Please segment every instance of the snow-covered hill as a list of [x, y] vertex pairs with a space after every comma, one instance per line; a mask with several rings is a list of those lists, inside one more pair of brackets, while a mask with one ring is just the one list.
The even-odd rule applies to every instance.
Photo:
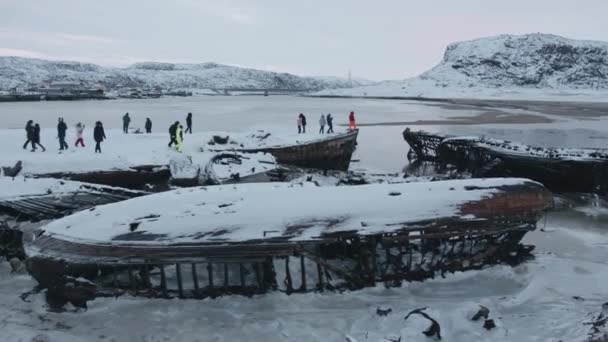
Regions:
[[374, 85], [339, 91], [325, 91], [324, 94], [363, 96], [404, 96], [449, 97], [476, 96], [492, 97], [508, 94], [527, 94], [533, 96], [541, 94], [574, 94], [603, 92], [608, 91], [608, 42], [573, 40], [554, 35], [542, 34], [529, 34], [527, 35], [503, 35], [450, 44], [447, 48], [442, 61], [436, 66], [417, 77], [400, 81], [389, 81]]
[[[150, 62], [138, 63], [126, 68], [116, 68], [104, 67], [93, 64], [67, 61], [53, 61], [15, 57], [0, 57], [0, 90], [5, 90], [15, 87], [23, 88], [39, 86], [43, 81], [82, 82], [89, 84], [101, 84], [111, 89], [121, 87], [149, 87], [202, 89], [215, 88], [254, 88], [323, 89], [342, 88], [352, 86], [347, 79], [303, 77], [285, 73], [280, 73], [211, 63], [191, 64], [181, 64]], [[351, 83], [356, 86], [365, 85], [366, 81], [356, 80]]]

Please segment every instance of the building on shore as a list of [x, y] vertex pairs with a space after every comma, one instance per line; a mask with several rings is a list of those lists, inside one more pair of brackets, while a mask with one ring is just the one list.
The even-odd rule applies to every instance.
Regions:
[[67, 100], [90, 99], [106, 99], [104, 87], [100, 85], [88, 86], [81, 82], [55, 82], [51, 81], [45, 83], [37, 90], [43, 95], [46, 100]]

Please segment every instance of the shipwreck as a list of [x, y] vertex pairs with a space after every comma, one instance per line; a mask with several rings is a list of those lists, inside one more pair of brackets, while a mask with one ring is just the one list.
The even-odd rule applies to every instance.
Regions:
[[118, 204], [109, 204], [68, 216], [41, 227], [26, 244], [29, 273], [46, 289], [50, 305], [60, 306], [68, 302], [81, 306], [98, 296], [113, 296], [125, 293], [151, 297], [207, 298], [227, 294], [251, 295], [271, 291], [298, 292], [361, 288], [379, 283], [397, 287], [402, 281], [421, 280], [448, 272], [477, 268], [496, 263], [516, 264], [528, 256], [531, 248], [521, 244], [522, 236], [535, 229], [538, 220], [552, 204], [552, 195], [541, 184], [523, 179], [476, 179], [402, 184], [382, 184], [336, 187], [317, 187], [309, 183], [293, 184], [276, 183], [228, 185], [182, 189], [131, 199]]
[[4, 189], [4, 194], [0, 198], [0, 255], [9, 258], [16, 257], [21, 259], [25, 257], [23, 250], [22, 239], [24, 231], [23, 226], [35, 226], [45, 222], [100, 205], [122, 201], [147, 194], [143, 192], [77, 182], [49, 179], [28, 179], [20, 177], [14, 178], [0, 177], [0, 184]]
[[342, 133], [328, 136], [323, 138], [290, 145], [240, 149], [239, 152], [250, 153], [270, 153], [276, 159], [277, 163], [313, 169], [347, 171], [351, 161], [352, 155], [356, 148], [356, 142], [358, 134], [358, 130], [353, 130]]
[[470, 172], [473, 177], [525, 177], [542, 183], [552, 190], [563, 192], [587, 192], [608, 195], [608, 149], [541, 148], [508, 141], [476, 136], [467, 137], [449, 136], [429, 133], [421, 131], [412, 131], [408, 128], [403, 133], [403, 137], [410, 147], [408, 154], [408, 159], [426, 162], [434, 162], [441, 168], [452, 166], [459, 170]]

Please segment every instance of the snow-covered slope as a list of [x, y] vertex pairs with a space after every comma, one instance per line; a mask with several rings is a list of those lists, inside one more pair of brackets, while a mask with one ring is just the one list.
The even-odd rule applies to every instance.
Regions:
[[[0, 57], [0, 89], [9, 89], [15, 87], [25, 87], [38, 86], [44, 81], [58, 81], [81, 82], [88, 84], [104, 84], [107, 88], [128, 87], [149, 87], [202, 89], [215, 88], [258, 88], [319, 89], [342, 88], [350, 86], [351, 82], [346, 79], [302, 77], [296, 75], [223, 65], [214, 63], [188, 64], [181, 64], [150, 62], [138, 63], [126, 68], [113, 68], [78, 62], [51, 61], [16, 57]], [[364, 85], [366, 81], [356, 80], [351, 83], [356, 86]]]
[[465, 96], [480, 97], [494, 97], [512, 94], [525, 94], [533, 96], [550, 93], [557, 95], [562, 94], [599, 93], [608, 91], [608, 42], [571, 40], [559, 36], [544, 34], [529, 34], [527, 35], [503, 35], [450, 44], [447, 48], [442, 61], [436, 66], [417, 77], [400, 81], [389, 81], [374, 85], [345, 90], [322, 92], [326, 95], [383, 96], [460, 97]]

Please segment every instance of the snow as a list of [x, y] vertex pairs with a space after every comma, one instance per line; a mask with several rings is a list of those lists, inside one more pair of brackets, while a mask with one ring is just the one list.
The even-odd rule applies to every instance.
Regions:
[[443, 140], [442, 144], [448, 144], [452, 142], [466, 141], [473, 142], [475, 146], [495, 151], [499, 153], [522, 156], [527, 156], [545, 159], [558, 160], [584, 161], [589, 162], [604, 162], [608, 163], [608, 149], [585, 149], [581, 148], [577, 149], [569, 148], [540, 148], [518, 143], [485, 137], [473, 137], [475, 136], [459, 137], [450, 137]]
[[[43, 294], [31, 296], [24, 302], [18, 296], [37, 285], [29, 276], [11, 274], [7, 263], [0, 263], [0, 327], [5, 341], [31, 341], [34, 336], [54, 341], [180, 341], [345, 341], [347, 335], [358, 341], [388, 342], [387, 337], [401, 337], [402, 341], [431, 341], [421, 333], [430, 325], [427, 321], [415, 316], [404, 322], [405, 315], [414, 308], [427, 307], [426, 312], [441, 324], [443, 340], [455, 342], [550, 341], [585, 341], [590, 330], [588, 323], [596, 317], [608, 295], [605, 284], [608, 271], [604, 258], [608, 252], [608, 237], [605, 231], [587, 231], [585, 222], [567, 226], [558, 220], [549, 220], [544, 232], [537, 231], [527, 234], [525, 242], [537, 245], [535, 259], [516, 267], [496, 266], [477, 271], [462, 272], [423, 282], [406, 283], [400, 288], [386, 289], [382, 286], [357, 291], [296, 294], [271, 293], [251, 298], [232, 296], [203, 300], [171, 300], [125, 297], [101, 298], [89, 303], [89, 310], [57, 313], [47, 311]], [[490, 332], [482, 328], [483, 321], [474, 322], [470, 320], [480, 305], [486, 306], [498, 327]], [[389, 315], [380, 317], [376, 313], [376, 307], [393, 309]]]
[[[119, 236], [130, 233], [131, 223], [138, 222], [137, 233], [164, 236], [151, 241], [127, 241], [139, 244], [166, 244], [186, 242], [239, 242], [263, 239], [266, 231], [273, 231], [294, 241], [305, 241], [317, 239], [326, 234], [356, 229], [359, 234], [375, 234], [403, 229], [404, 223], [460, 216], [460, 204], [492, 196], [502, 191], [495, 187], [526, 184], [531, 181], [523, 179], [496, 179], [457, 180], [428, 183], [384, 184], [338, 187], [317, 187], [309, 183], [299, 185], [279, 183], [228, 185], [181, 189], [132, 199], [124, 202], [97, 207], [95, 211], [81, 212], [53, 222], [43, 228], [46, 235], [54, 235], [62, 239], [84, 242], [122, 242]], [[299, 225], [304, 225], [306, 229], [292, 229]], [[382, 203], [372, 207], [368, 203]], [[474, 220], [475, 216], [463, 219]], [[473, 191], [467, 188], [475, 185]], [[177, 207], [171, 203], [180, 203]]]
[[[11, 274], [7, 262], [0, 262], [0, 328], [2, 340], [30, 342], [35, 336], [40, 341], [223, 341], [344, 341], [347, 335], [358, 341], [386, 342], [389, 336], [402, 337], [402, 341], [431, 341], [420, 332], [428, 327], [427, 322], [419, 318], [403, 319], [410, 310], [422, 307], [441, 324], [443, 340], [456, 342], [549, 341], [586, 341], [590, 326], [585, 324], [594, 320], [607, 298], [608, 212], [605, 205], [579, 204], [574, 209], [560, 208], [539, 222], [540, 230], [527, 233], [523, 242], [536, 246], [535, 259], [516, 267], [498, 266], [448, 275], [443, 279], [406, 283], [400, 288], [385, 289], [381, 284], [375, 288], [339, 293], [331, 292], [289, 295], [274, 293], [253, 297], [227, 296], [211, 300], [167, 300], [128, 297], [100, 298], [90, 303], [87, 311], [56, 313], [47, 311], [44, 294], [32, 295], [25, 302], [18, 296], [38, 284], [30, 276]], [[234, 130], [246, 134], [273, 126], [270, 131], [287, 132], [295, 130], [295, 117], [300, 110], [313, 118], [322, 113], [330, 112], [336, 116], [336, 123], [347, 123], [347, 112], [354, 109], [360, 122], [394, 122], [468, 115], [477, 111], [473, 109], [452, 110], [411, 101], [386, 101], [367, 99], [321, 99], [272, 97], [211, 97], [171, 98], [154, 100], [61, 102], [0, 104], [3, 113], [0, 136], [1, 166], [8, 166], [13, 154], [30, 155], [33, 163], [44, 154], [21, 151], [24, 135], [22, 125], [30, 118], [42, 124], [44, 145], [54, 151], [57, 145], [53, 135], [57, 115], [65, 116], [71, 125], [80, 120], [88, 124], [101, 119], [108, 129], [109, 140], [102, 145], [105, 154], [94, 157], [102, 159], [115, 150], [129, 149], [141, 139], [148, 139], [149, 147], [134, 148], [133, 155], [124, 153], [127, 163], [150, 148], [157, 150], [157, 154], [173, 153], [166, 149], [168, 124], [189, 111], [195, 114], [195, 130]], [[608, 139], [608, 126], [605, 119], [591, 120], [568, 119], [546, 124], [523, 125], [431, 126], [420, 128], [458, 135], [484, 135], [541, 146], [605, 146]], [[360, 128], [355, 168], [374, 168], [397, 173], [406, 163], [407, 146], [401, 136], [404, 126], [378, 126]], [[128, 110], [136, 123], [149, 116], [153, 119], [155, 133], [147, 137], [136, 135], [123, 136], [120, 132], [120, 115]], [[471, 322], [470, 317], [480, 304], [488, 307], [499, 328], [489, 331], [482, 328], [483, 322]], [[93, 147], [87, 139], [87, 149], [69, 153], [82, 154], [82, 163], [77, 158], [62, 161], [69, 167], [80, 167], [93, 155]], [[206, 142], [186, 136], [186, 149], [202, 147]], [[376, 306], [392, 308], [393, 312], [384, 318], [375, 314]], [[47, 150], [49, 160], [66, 157]]]
[[[149, 88], [159, 86], [165, 89], [182, 89], [203, 90], [213, 88], [249, 88], [264, 89], [268, 88], [311, 89], [318, 89], [344, 87], [350, 86], [351, 82], [346, 79], [303, 77], [285, 73], [280, 73], [223, 65], [215, 63], [181, 64], [150, 62], [137, 63], [127, 68], [118, 68], [104, 67], [92, 64], [69, 61], [53, 61], [15, 57], [0, 57], [0, 89], [21, 88], [32, 86], [38, 87], [45, 81], [50, 80], [57, 82], [69, 82], [84, 83], [89, 86], [101, 84], [110, 89], [121, 87], [145, 87]], [[368, 81], [355, 80], [352, 84], [357, 85], [368, 84]]]
[[[18, 176], [13, 178], [9, 177], [0, 177], [0, 187], [2, 191], [0, 194], [0, 200], [10, 200], [20, 197], [45, 195], [52, 194], [57, 195], [73, 193], [81, 190], [82, 186], [88, 184], [80, 182], [55, 179], [45, 179], [43, 178], [37, 179]], [[113, 189], [113, 187], [99, 185], [95, 185], [96, 188]], [[128, 191], [130, 190], [121, 189], [121, 191]]]
[[251, 153], [249, 154], [232, 152], [226, 154], [232, 157], [222, 159], [216, 162], [208, 164], [204, 170], [205, 175], [220, 182], [231, 179], [237, 175], [240, 178], [272, 170], [277, 168], [276, 162], [273, 156], [267, 153]]
[[77, 191], [82, 183], [78, 182], [58, 180], [54, 179], [36, 179], [20, 177], [11, 178], [9, 177], [0, 177], [0, 187], [2, 191], [0, 194], [0, 200], [6, 200], [17, 197], [26, 196], [45, 195], [50, 192], [58, 194], [61, 193], [68, 193]]
[[347, 89], [327, 89], [315, 94], [324, 95], [375, 97], [450, 98], [555, 100], [574, 101], [604, 101], [608, 93], [608, 83], [603, 76], [608, 70], [608, 66], [602, 61], [608, 53], [608, 42], [572, 40], [553, 35], [541, 34], [528, 34], [526, 35], [503, 35], [450, 44], [447, 48], [443, 59], [438, 65], [418, 76], [410, 79], [389, 81]]
[[[25, 130], [0, 130], [0, 152], [0, 166], [11, 166], [21, 160], [23, 164], [22, 174], [40, 174], [58, 172], [86, 172], [104, 170], [126, 170], [134, 166], [149, 165], [169, 165], [171, 161], [189, 156], [194, 164], [203, 167], [208, 164], [209, 160], [220, 150], [266, 147], [280, 145], [296, 144], [319, 139], [327, 136], [314, 133], [304, 135], [270, 132], [269, 138], [262, 140], [258, 138], [267, 132], [243, 133], [217, 132], [200, 132], [184, 135], [184, 147], [182, 155], [166, 145], [169, 143], [168, 133], [134, 134], [124, 134], [118, 129], [105, 129], [107, 140], [102, 143], [102, 154], [93, 153], [92, 129], [87, 126], [85, 130], [85, 148], [73, 147], [72, 143], [75, 137], [69, 136], [76, 130], [70, 129], [66, 140], [70, 146], [69, 151], [55, 151], [56, 129], [42, 129], [41, 143], [50, 150], [46, 152], [32, 152], [28, 149], [22, 149], [19, 144], [14, 144], [25, 139]], [[224, 145], [207, 145], [214, 135], [230, 136], [232, 144]]]

